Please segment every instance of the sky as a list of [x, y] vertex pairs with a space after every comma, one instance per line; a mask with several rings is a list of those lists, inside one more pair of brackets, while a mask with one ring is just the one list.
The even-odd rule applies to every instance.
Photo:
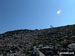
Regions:
[[0, 0], [0, 33], [3, 33], [9, 31], [21, 29], [39, 29], [50, 28], [51, 24], [53, 27], [57, 27], [67, 25], [75, 24], [75, 0]]

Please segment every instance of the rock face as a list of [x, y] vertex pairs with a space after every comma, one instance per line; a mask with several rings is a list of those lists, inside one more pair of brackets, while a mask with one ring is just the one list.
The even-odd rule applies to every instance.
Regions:
[[7, 56], [5, 55], [9, 56], [7, 55], [12, 56], [10, 55], [19, 56], [31, 56], [32, 54], [32, 48], [35, 46], [40, 46], [38, 45], [47, 46], [54, 46], [54, 47], [59, 49], [59, 50], [68, 48], [68, 47], [72, 49], [74, 48], [70, 47], [73, 45], [70, 43], [74, 43], [75, 41], [75, 25], [67, 25], [69, 26], [55, 27], [47, 29], [37, 30], [30, 30], [26, 29], [24, 30], [20, 30], [10, 31], [3, 34], [0, 34], [0, 55], [4, 55]]

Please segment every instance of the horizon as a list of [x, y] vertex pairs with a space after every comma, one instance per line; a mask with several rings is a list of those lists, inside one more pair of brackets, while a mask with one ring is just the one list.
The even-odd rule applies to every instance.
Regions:
[[22, 30], [41, 30], [54, 28], [63, 27], [75, 25], [75, 24], [71, 24], [73, 25], [70, 25], [58, 26], [55, 27], [51, 25], [52, 26], [48, 28], [38, 29], [21, 29], [11, 30], [1, 33], [0, 34], [3, 34], [9, 32]]

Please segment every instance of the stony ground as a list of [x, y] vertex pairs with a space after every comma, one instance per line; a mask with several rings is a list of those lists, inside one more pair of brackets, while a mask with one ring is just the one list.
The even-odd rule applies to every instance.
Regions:
[[69, 25], [67, 26], [57, 27], [47, 28], [49, 29], [36, 30], [38, 29], [34, 30], [29, 30], [27, 29], [23, 30], [19, 30], [11, 31], [1, 34], [0, 35], [0, 55], [11, 55], [11, 54], [15, 56], [31, 56], [32, 54], [32, 48], [35, 46], [40, 46], [40, 44], [44, 46], [50, 45], [58, 47], [56, 46], [60, 45], [62, 47], [59, 49], [65, 48], [63, 49], [68, 48], [68, 45], [74, 43], [75, 41], [75, 25]]

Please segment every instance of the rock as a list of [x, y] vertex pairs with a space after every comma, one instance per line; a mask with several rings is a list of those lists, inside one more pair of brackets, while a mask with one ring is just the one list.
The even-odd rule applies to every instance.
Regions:
[[74, 50], [75, 50], [75, 43], [72, 43], [68, 45], [68, 47]]

